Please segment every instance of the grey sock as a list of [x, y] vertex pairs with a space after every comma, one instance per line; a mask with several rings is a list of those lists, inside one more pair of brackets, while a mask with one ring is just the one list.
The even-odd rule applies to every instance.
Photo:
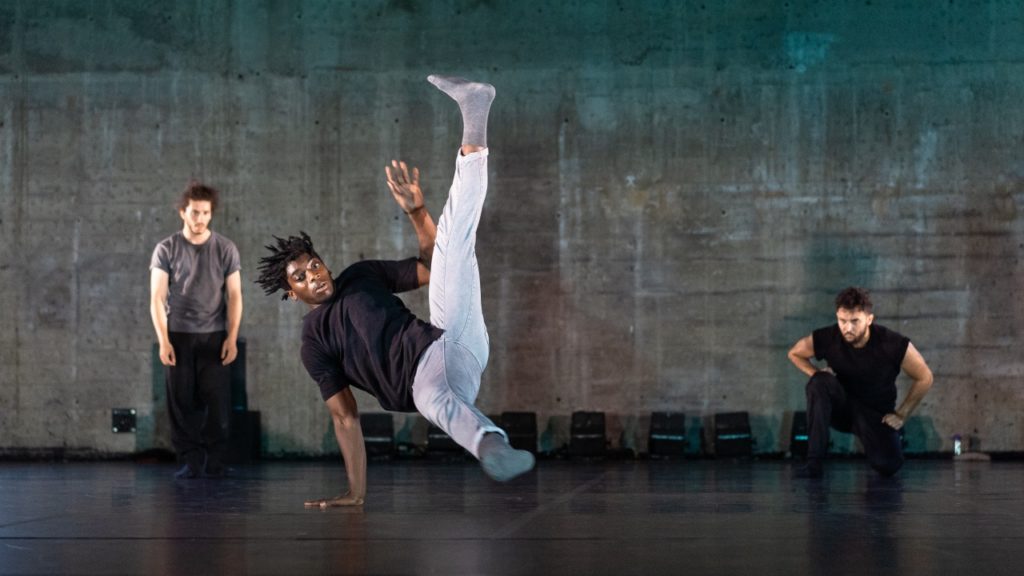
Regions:
[[486, 140], [487, 122], [490, 107], [495, 95], [495, 89], [491, 84], [473, 82], [463, 78], [450, 76], [430, 75], [427, 80], [457, 102], [460, 108], [463, 119], [463, 145], [487, 146]]
[[482, 437], [478, 447], [478, 453], [481, 458], [512, 448], [501, 434], [493, 432], [488, 432]]
[[487, 433], [482, 439], [478, 448], [481, 465], [486, 474], [496, 481], [504, 482], [521, 475], [532, 469], [535, 463], [535, 457], [529, 452], [512, 448], [507, 442], [504, 437], [496, 433]]

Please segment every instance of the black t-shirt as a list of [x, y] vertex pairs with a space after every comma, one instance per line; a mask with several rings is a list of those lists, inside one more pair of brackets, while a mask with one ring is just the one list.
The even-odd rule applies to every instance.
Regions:
[[826, 360], [849, 396], [857, 399], [867, 406], [883, 413], [894, 412], [897, 392], [895, 383], [901, 369], [901, 365], [910, 342], [905, 336], [877, 324], [870, 325], [870, 339], [863, 348], [857, 349], [845, 341], [837, 324], [813, 331], [814, 357]]
[[318, 384], [324, 401], [348, 386], [354, 386], [373, 395], [385, 410], [411, 412], [416, 410], [412, 397], [411, 389], [418, 361], [423, 351], [443, 334], [443, 330], [418, 319], [395, 294], [418, 287], [416, 258], [402, 261], [362, 261], [348, 267], [335, 280], [335, 292], [332, 299], [309, 312], [303, 319], [301, 357], [306, 370]]

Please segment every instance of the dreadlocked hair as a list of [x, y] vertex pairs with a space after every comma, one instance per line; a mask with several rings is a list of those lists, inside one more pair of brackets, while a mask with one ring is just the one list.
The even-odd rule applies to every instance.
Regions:
[[[263, 289], [267, 295], [272, 295], [279, 290], [289, 291], [290, 287], [287, 281], [287, 264], [305, 254], [322, 260], [315, 250], [311, 239], [304, 231], [300, 231], [300, 236], [290, 236], [285, 240], [274, 235], [276, 243], [264, 246], [272, 253], [260, 259], [258, 267], [260, 274], [256, 281]], [[286, 293], [281, 299], [287, 299]]]

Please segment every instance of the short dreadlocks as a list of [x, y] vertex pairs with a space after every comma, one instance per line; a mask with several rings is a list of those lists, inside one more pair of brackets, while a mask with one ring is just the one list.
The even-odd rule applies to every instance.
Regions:
[[[315, 250], [311, 239], [304, 231], [300, 231], [300, 236], [289, 236], [286, 240], [275, 236], [276, 244], [264, 246], [272, 253], [260, 259], [258, 267], [260, 275], [256, 281], [264, 290], [267, 295], [272, 295], [279, 290], [289, 291], [290, 287], [287, 281], [287, 274], [286, 270], [288, 263], [305, 254], [322, 260]], [[287, 299], [287, 295], [283, 295], [281, 299]]]

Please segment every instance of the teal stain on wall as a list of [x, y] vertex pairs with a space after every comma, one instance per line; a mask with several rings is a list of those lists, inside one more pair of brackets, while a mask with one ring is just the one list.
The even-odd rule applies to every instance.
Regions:
[[832, 34], [797, 32], [792, 32], [785, 35], [785, 52], [790, 67], [799, 73], [804, 73], [813, 67], [825, 63], [828, 56], [830, 46], [836, 41], [836, 36]]

